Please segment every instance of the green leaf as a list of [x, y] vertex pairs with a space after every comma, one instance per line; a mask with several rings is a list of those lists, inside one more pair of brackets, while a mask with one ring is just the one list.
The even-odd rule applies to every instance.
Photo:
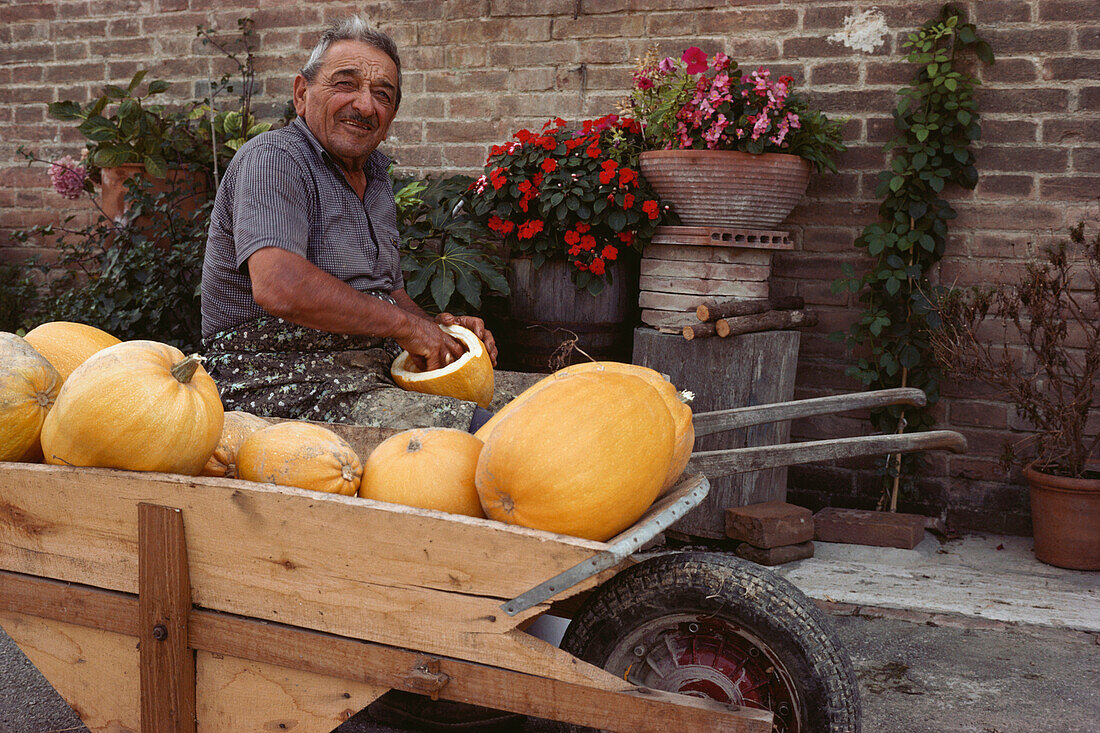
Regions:
[[147, 92], [148, 96], [165, 92], [170, 87], [169, 83], [161, 80], [157, 80], [150, 83]]
[[445, 311], [455, 290], [455, 275], [453, 270], [449, 267], [445, 267], [432, 279], [430, 289], [433, 301], [440, 311]]
[[71, 121], [81, 119], [85, 117], [79, 104], [71, 101], [63, 101], [59, 102], [50, 103], [47, 108], [49, 116], [61, 121]]
[[138, 70], [132, 78], [128, 86], [127, 92], [131, 93], [135, 90], [147, 74], [147, 70]]
[[164, 178], [167, 172], [167, 161], [160, 155], [144, 156], [142, 162], [144, 165], [147, 173], [155, 178]]
[[901, 286], [901, 283], [898, 279], [891, 277], [884, 282], [884, 288], [889, 294], [894, 295], [898, 292]]

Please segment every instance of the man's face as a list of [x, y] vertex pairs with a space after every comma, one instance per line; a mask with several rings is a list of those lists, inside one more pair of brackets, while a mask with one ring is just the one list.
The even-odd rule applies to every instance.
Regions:
[[323, 58], [323, 63], [313, 82], [309, 83], [299, 74], [294, 81], [294, 106], [320, 143], [349, 172], [359, 171], [369, 156], [386, 137], [395, 112], [398, 77], [396, 65], [384, 51], [368, 44], [356, 41], [344, 40], [332, 44]]

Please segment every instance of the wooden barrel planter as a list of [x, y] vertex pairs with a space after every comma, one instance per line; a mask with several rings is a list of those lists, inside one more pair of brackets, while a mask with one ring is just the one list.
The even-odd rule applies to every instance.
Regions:
[[[518, 371], [548, 373], [562, 366], [587, 360], [586, 354], [597, 360], [631, 361], [632, 337], [637, 315], [638, 289], [637, 258], [626, 257], [611, 264], [612, 282], [597, 296], [577, 289], [571, 278], [573, 266], [565, 261], [547, 261], [536, 271], [530, 258], [516, 257], [509, 262], [508, 279], [510, 288], [509, 315], [499, 346], [501, 363], [507, 368]], [[569, 343], [575, 341], [576, 348], [569, 348]]]

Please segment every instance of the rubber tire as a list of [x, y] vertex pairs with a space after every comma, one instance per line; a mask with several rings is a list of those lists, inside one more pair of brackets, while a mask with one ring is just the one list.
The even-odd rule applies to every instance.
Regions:
[[697, 613], [733, 621], [766, 643], [788, 670], [800, 699], [805, 730], [817, 733], [858, 733], [861, 729], [861, 709], [857, 682], [851, 661], [825, 614], [812, 601], [788, 581], [765, 568], [733, 556], [712, 552], [676, 552], [653, 557], [621, 572], [593, 592], [569, 625], [560, 648], [603, 669], [614, 647], [633, 630], [664, 616]]

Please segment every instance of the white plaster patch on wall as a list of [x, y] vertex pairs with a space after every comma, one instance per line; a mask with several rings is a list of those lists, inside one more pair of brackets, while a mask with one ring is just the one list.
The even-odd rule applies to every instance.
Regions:
[[842, 30], [828, 37], [829, 41], [841, 43], [849, 48], [866, 53], [870, 53], [883, 44], [889, 30], [884, 14], [875, 7], [860, 13], [846, 17]]

